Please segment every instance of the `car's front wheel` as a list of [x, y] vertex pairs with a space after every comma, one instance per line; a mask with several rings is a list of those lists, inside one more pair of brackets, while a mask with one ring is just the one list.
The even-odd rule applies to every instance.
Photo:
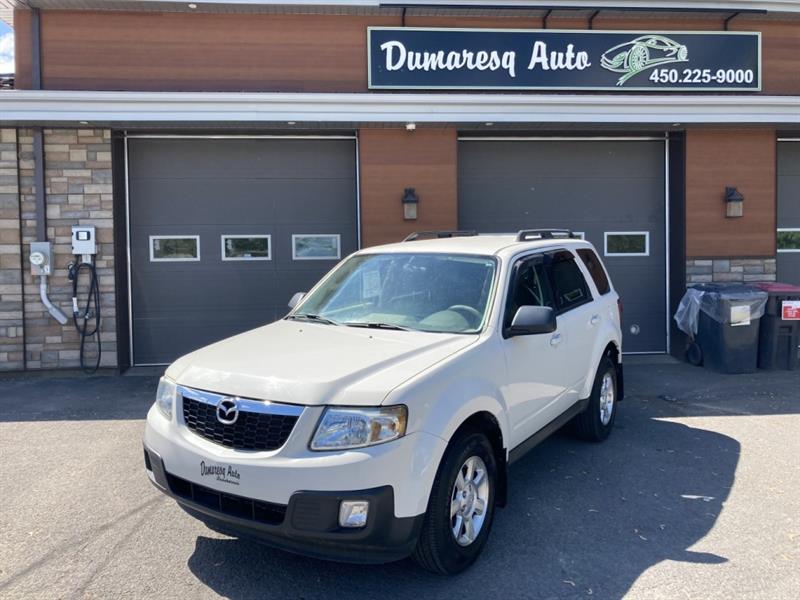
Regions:
[[440, 574], [456, 574], [469, 567], [477, 558], [486, 542], [493, 520], [497, 475], [497, 465], [490, 442], [484, 434], [476, 432], [459, 436], [452, 441], [441, 465], [432, 489], [427, 512], [418, 543], [413, 555], [416, 562], [426, 569]]

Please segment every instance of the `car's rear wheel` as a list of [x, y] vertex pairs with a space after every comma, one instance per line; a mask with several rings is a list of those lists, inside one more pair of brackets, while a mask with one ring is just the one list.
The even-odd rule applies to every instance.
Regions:
[[497, 465], [490, 442], [484, 434], [476, 432], [457, 437], [451, 443], [441, 465], [433, 486], [422, 530], [413, 557], [423, 568], [441, 574], [456, 574], [466, 569], [477, 559], [487, 540], [493, 519], [497, 476]]
[[599, 442], [605, 440], [612, 430], [616, 416], [617, 389], [617, 373], [615, 365], [608, 356], [604, 356], [597, 371], [588, 405], [585, 411], [575, 417], [574, 425], [577, 436], [588, 441]]

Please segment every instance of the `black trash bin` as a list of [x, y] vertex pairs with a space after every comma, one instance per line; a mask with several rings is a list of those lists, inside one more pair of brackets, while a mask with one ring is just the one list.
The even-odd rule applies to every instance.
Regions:
[[770, 282], [752, 284], [756, 287], [767, 293], [768, 297], [765, 313], [760, 322], [758, 361], [758, 367], [762, 369], [772, 369], [795, 370], [800, 368], [800, 319], [795, 308], [800, 301], [800, 287], [789, 284]]
[[740, 285], [724, 284], [702, 284], [688, 290], [685, 299], [692, 297], [699, 308], [697, 312], [696, 333], [688, 354], [691, 362], [698, 364], [702, 363], [705, 367], [718, 372], [735, 374], [755, 372], [757, 368], [759, 325], [767, 300], [767, 293], [757, 288]]

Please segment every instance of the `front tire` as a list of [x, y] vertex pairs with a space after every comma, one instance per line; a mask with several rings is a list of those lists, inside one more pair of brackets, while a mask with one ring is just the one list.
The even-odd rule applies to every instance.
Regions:
[[452, 575], [463, 571], [473, 564], [484, 547], [492, 525], [497, 485], [497, 465], [492, 447], [487, 437], [482, 433], [477, 432], [461, 435], [453, 440], [439, 469], [431, 493], [427, 511], [417, 546], [413, 554], [414, 560], [425, 569], [440, 574]]
[[617, 391], [617, 373], [616, 366], [608, 356], [603, 356], [597, 371], [588, 405], [585, 411], [575, 417], [574, 423], [576, 436], [584, 440], [594, 442], [604, 441], [609, 435], [613, 427], [616, 415]]

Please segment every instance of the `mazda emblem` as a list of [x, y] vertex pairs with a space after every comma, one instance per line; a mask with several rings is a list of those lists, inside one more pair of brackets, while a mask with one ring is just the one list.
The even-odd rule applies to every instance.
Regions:
[[225, 425], [231, 425], [235, 423], [238, 417], [239, 412], [237, 400], [230, 398], [224, 398], [218, 403], [216, 410], [216, 415], [219, 422]]

